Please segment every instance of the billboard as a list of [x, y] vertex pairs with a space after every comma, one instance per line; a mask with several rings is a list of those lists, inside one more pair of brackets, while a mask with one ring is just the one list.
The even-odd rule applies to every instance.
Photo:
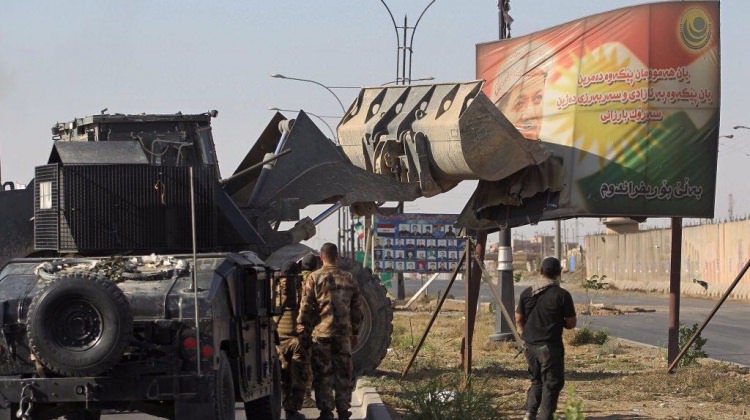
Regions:
[[465, 238], [459, 237], [454, 225], [458, 215], [442, 214], [397, 214], [388, 216], [374, 215], [373, 271], [378, 272], [403, 272], [426, 273], [452, 272], [458, 263], [465, 246]]
[[681, 1], [648, 4], [620, 9], [587, 17], [522, 37], [480, 44], [476, 48], [477, 77], [486, 80], [483, 91], [527, 139], [540, 142], [563, 161], [565, 185], [556, 208], [546, 208], [542, 219], [582, 216], [633, 216], [712, 217], [714, 210], [720, 96], [719, 39], [719, 1]]

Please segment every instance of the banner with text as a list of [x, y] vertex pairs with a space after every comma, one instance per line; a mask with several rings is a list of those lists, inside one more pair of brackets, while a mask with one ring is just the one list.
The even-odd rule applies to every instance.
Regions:
[[456, 221], [457, 215], [444, 214], [398, 214], [389, 216], [376, 215], [374, 220], [375, 234], [373, 252], [374, 272], [414, 272], [419, 273], [442, 272], [451, 272], [456, 266], [465, 246], [465, 239], [458, 237], [453, 226]]
[[719, 32], [719, 1], [681, 1], [640, 5], [594, 15], [521, 37], [477, 45], [477, 77], [486, 80], [484, 92], [527, 139], [541, 141], [557, 156], [562, 157], [566, 175], [566, 184], [557, 209], [545, 212], [544, 219], [575, 216], [653, 216], [712, 217], [714, 210], [720, 97]]

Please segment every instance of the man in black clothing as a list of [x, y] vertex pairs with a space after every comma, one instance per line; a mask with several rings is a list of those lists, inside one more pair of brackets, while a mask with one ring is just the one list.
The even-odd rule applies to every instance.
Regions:
[[541, 269], [542, 279], [521, 293], [515, 315], [515, 320], [525, 344], [525, 354], [531, 379], [531, 385], [527, 391], [525, 420], [552, 419], [556, 409], [559, 395], [564, 385], [564, 348], [562, 338], [563, 328], [570, 329], [576, 327], [576, 315], [573, 301], [569, 292], [560, 287], [561, 264], [557, 258], [547, 257], [542, 263]]

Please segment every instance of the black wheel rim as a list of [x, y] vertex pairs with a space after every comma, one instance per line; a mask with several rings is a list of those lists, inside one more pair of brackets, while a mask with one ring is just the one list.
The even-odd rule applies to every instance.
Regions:
[[101, 340], [103, 320], [101, 313], [96, 307], [86, 300], [78, 299], [77, 300], [66, 302], [66, 305], [59, 305], [49, 314], [53, 339], [60, 346], [71, 350], [82, 351], [92, 348]]

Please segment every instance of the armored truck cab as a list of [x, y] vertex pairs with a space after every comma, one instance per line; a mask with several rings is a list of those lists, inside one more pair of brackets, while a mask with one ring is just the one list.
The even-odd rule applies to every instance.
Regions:
[[162, 417], [180, 419], [234, 418], [235, 401], [243, 401], [249, 418], [278, 418], [280, 414], [278, 372], [273, 321], [272, 272], [253, 252], [162, 256], [152, 255], [140, 256], [64, 259], [15, 259], [0, 272], [1, 330], [0, 341], [0, 418], [98, 418], [103, 409], [136, 410]]

